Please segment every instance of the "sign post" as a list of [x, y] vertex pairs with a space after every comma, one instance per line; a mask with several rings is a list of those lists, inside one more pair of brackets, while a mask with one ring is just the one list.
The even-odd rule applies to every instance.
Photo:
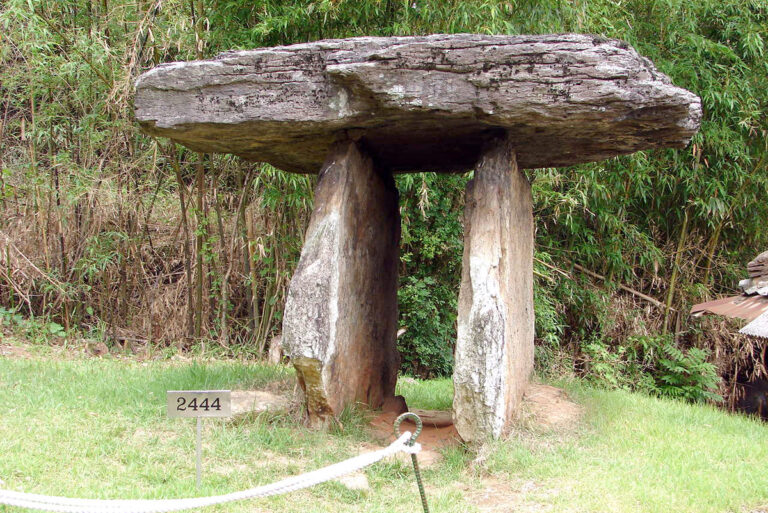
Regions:
[[218, 418], [231, 416], [231, 394], [229, 390], [189, 390], [185, 391], [167, 391], [167, 415], [171, 418], [196, 418], [196, 482], [198, 489], [201, 483], [202, 437], [202, 418]]

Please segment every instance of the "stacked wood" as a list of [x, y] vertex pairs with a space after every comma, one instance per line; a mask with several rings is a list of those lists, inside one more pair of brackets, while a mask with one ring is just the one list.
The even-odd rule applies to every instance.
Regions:
[[762, 253], [752, 261], [748, 265], [748, 269], [749, 277], [751, 278], [768, 277], [768, 251]]

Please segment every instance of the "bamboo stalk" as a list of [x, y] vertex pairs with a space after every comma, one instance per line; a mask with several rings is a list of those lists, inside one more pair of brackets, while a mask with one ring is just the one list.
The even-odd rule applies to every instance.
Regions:
[[[242, 250], [241, 253], [244, 275], [251, 279], [251, 264], [249, 246], [248, 232], [245, 213], [246, 213], [246, 203], [245, 199], [247, 192], [247, 188], [250, 183], [251, 170], [246, 178], [241, 175], [241, 188], [242, 190], [241, 203], [238, 210], [236, 224], [239, 228], [240, 232]], [[253, 313], [253, 303], [254, 299], [252, 285], [245, 288], [245, 297], [248, 315], [248, 324], [252, 332], [256, 329]]]
[[[193, 311], [194, 304], [193, 299], [192, 276], [191, 253], [189, 231], [187, 213], [187, 202], [185, 198], [186, 185], [183, 182], [178, 156], [171, 159], [174, 169], [178, 188], [179, 200], [181, 212], [181, 222], [184, 241], [183, 247], [185, 268], [187, 280], [187, 328], [188, 336], [194, 336]], [[172, 142], [172, 149], [174, 147]]]
[[[622, 284], [617, 284], [618, 288], [650, 303], [661, 308], [665, 307], [664, 303], [650, 296]], [[574, 268], [592, 277], [604, 281], [608, 281], [607, 277], [590, 270], [574, 262], [569, 262]], [[533, 259], [542, 265], [555, 271], [567, 278], [572, 279], [574, 278], [565, 271], [539, 259]], [[677, 311], [676, 309], [672, 308], [672, 311]]]
[[[229, 281], [234, 269], [235, 260], [234, 255], [236, 252], [235, 247], [237, 239], [238, 221], [241, 212], [243, 212], [247, 193], [246, 185], [242, 185], [237, 210], [237, 216], [233, 225], [230, 240], [229, 254], [233, 257], [229, 259], [225, 275], [223, 281], [224, 285], [222, 289], [222, 305], [227, 305], [228, 301]], [[221, 308], [221, 321], [220, 344], [224, 347], [229, 347], [229, 322], [227, 316], [227, 308]], [[250, 171], [241, 183], [246, 184], [250, 183]], [[220, 223], [221, 232], [221, 236], [224, 236], [223, 228]]]
[[[261, 322], [261, 313], [259, 305], [258, 286], [258, 274], [255, 262], [255, 251], [254, 244], [252, 244], [254, 232], [253, 222], [247, 223], [246, 250], [248, 252], [250, 276], [250, 284], [252, 299], [252, 307], [250, 313], [254, 338], [256, 336]], [[265, 292], [264, 298], [265, 302], [267, 297]]]
[[686, 239], [687, 239], [689, 218], [688, 207], [684, 211], [684, 217], [680, 235], [675, 256], [670, 283], [665, 303], [665, 311], [662, 332], [665, 336], [668, 332], [670, 311], [672, 310], [672, 304], [675, 292], [682, 254]]
[[228, 264], [229, 260], [226, 244], [226, 237], [223, 224], [218, 183], [219, 176], [214, 181], [214, 207], [216, 214], [219, 239], [219, 247], [220, 255], [218, 272], [220, 276], [223, 276], [220, 286], [219, 306], [218, 304], [220, 326], [219, 343], [225, 347], [228, 347], [228, 300], [229, 278], [231, 274], [231, 265]]
[[205, 189], [203, 154], [198, 154], [199, 160], [197, 165], [196, 178], [197, 187], [196, 212], [197, 219], [196, 238], [195, 300], [194, 319], [194, 337], [198, 339], [201, 337], [202, 331], [203, 289], [204, 272], [203, 267], [203, 251], [205, 224], [203, 208]]
[[[61, 278], [65, 280], [68, 278], [68, 265], [64, 231], [62, 225], [62, 218], [63, 214], [62, 209], [61, 196], [60, 173], [58, 164], [53, 164], [53, 174], [52, 178], [54, 182], [54, 188], [56, 197], [57, 223], [57, 227], [59, 234], [60, 264]], [[62, 300], [63, 306], [63, 321], [66, 332], [70, 331], [70, 307], [67, 295], [63, 294]]]

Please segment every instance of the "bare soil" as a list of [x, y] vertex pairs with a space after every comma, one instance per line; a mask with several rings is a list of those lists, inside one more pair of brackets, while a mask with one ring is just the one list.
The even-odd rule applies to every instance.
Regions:
[[552, 386], [541, 384], [532, 384], [524, 396], [521, 421], [528, 426], [538, 430], [544, 430], [569, 431], [578, 426], [583, 413], [583, 407], [569, 399], [565, 391]]
[[31, 358], [31, 355], [24, 347], [20, 346], [14, 345], [0, 341], [0, 357], [3, 357], [17, 359], [24, 359]]
[[[569, 399], [565, 391], [552, 386], [534, 383], [529, 386], [524, 398], [520, 421], [521, 425], [535, 431], [557, 431], [568, 432], [578, 426], [583, 413], [583, 408]], [[431, 423], [426, 421], [417, 441], [422, 445], [422, 451], [419, 455], [419, 462], [424, 467], [429, 467], [438, 463], [442, 460], [441, 450], [445, 448], [460, 445], [462, 441], [454, 426], [448, 421], [451, 411], [411, 410], [427, 419], [436, 419]], [[394, 440], [393, 424], [399, 413], [395, 412], [382, 412], [371, 421], [374, 436], [383, 446]], [[415, 425], [410, 421], [405, 421], [401, 427], [402, 431], [415, 429]], [[379, 449], [371, 444], [371, 448]]]

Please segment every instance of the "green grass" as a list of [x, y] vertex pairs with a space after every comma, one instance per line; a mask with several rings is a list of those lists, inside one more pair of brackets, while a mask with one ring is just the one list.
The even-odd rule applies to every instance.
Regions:
[[[587, 408], [583, 425], [568, 433], [541, 432], [529, 427], [479, 451], [461, 447], [448, 450], [442, 463], [424, 473], [433, 512], [475, 512], [495, 504], [495, 511], [525, 510], [603, 512], [705, 512], [748, 511], [768, 503], [768, 428], [754, 420], [727, 414], [710, 407], [656, 399], [630, 393], [598, 391], [575, 382], [569, 393]], [[82, 497], [151, 498], [198, 495], [194, 485], [194, 420], [166, 418], [164, 408], [165, 390], [189, 388], [234, 388], [291, 386], [292, 373], [286, 368], [239, 362], [188, 362], [97, 359], [57, 360], [39, 356], [35, 359], [0, 359], [0, 479], [8, 489]], [[205, 421], [203, 494], [225, 493], [266, 483], [356, 455], [368, 437], [363, 416], [349, 411], [343, 420], [344, 428], [322, 433], [309, 430], [293, 415], [265, 415], [235, 420]], [[366, 492], [351, 491], [335, 482], [286, 496], [208, 508], [212, 511], [328, 512], [418, 512], [418, 499], [409, 466], [396, 461], [378, 464], [366, 471], [372, 489]], [[451, 380], [420, 381], [404, 379], [397, 388], [414, 408], [438, 408], [450, 405]]]
[[402, 395], [407, 398], [407, 403], [410, 408], [437, 410], [450, 410], [452, 406], [453, 390], [452, 382], [450, 378], [433, 379], [434, 380], [424, 381], [408, 377], [398, 379], [396, 390], [396, 394]]
[[[693, 405], [671, 400], [661, 400], [637, 394], [573, 387], [571, 393], [587, 406], [586, 424], [579, 439], [562, 441], [544, 436], [535, 437], [517, 436], [517, 443], [496, 443], [484, 466], [487, 471], [515, 478], [534, 479], [551, 485], [532, 495], [562, 511], [691, 512], [741, 511], [768, 503], [768, 428], [761, 422], [741, 416], [728, 414], [711, 406]], [[553, 496], [548, 492], [556, 488], [561, 492]]]

